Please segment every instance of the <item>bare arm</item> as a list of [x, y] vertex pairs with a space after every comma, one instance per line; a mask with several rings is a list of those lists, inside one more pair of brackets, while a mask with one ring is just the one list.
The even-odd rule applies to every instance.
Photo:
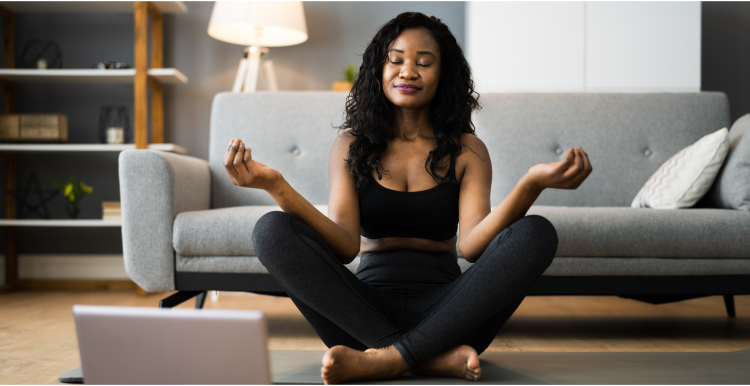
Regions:
[[515, 187], [494, 209], [490, 211], [490, 192], [492, 169], [488, 151], [482, 142], [474, 136], [465, 135], [463, 141], [471, 150], [465, 159], [467, 165], [462, 179], [459, 206], [460, 235], [459, 240], [459, 248], [466, 261], [473, 262], [477, 260], [498, 233], [525, 215], [528, 210], [545, 188], [576, 189], [592, 171], [587, 154], [582, 150], [571, 148], [562, 161], [549, 164], [542, 164], [532, 167], [519, 181]]
[[[340, 185], [346, 185], [347, 181], [342, 179], [341, 170], [332, 172], [331, 164], [339, 168], [343, 165], [346, 172], [344, 160], [348, 147], [347, 140], [340, 137], [334, 142], [329, 163], [329, 184], [331, 192], [328, 204], [339, 202], [333, 209], [329, 205], [329, 213], [333, 214], [330, 218], [325, 216], [291, 186], [279, 172], [252, 159], [250, 148], [246, 148], [240, 139], [231, 141], [224, 160], [225, 167], [234, 185], [266, 190], [283, 211], [303, 220], [321, 235], [338, 259], [345, 264], [351, 262], [359, 251], [359, 213], [357, 205], [354, 211], [341, 209], [342, 205], [351, 205], [352, 199], [358, 206], [358, 201], [355, 188], [353, 198], [350, 189], [340, 193]], [[353, 180], [347, 171], [345, 176], [350, 177], [351, 187], [354, 188]], [[340, 157], [343, 150], [344, 157]]]

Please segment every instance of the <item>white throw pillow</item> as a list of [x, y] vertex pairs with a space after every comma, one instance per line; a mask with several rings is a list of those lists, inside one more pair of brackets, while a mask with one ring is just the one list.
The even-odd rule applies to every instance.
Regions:
[[704, 196], [712, 184], [728, 152], [728, 128], [723, 128], [713, 133], [705, 136], [692, 145], [685, 148], [666, 161], [649, 179], [639, 192], [630, 206], [636, 208], [672, 209], [692, 207]]

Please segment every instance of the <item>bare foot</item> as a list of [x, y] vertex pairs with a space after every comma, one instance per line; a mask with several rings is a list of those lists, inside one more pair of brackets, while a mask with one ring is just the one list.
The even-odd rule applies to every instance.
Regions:
[[392, 346], [382, 349], [375, 350], [373, 349], [363, 352], [339, 345], [333, 347], [327, 351], [322, 360], [321, 377], [326, 385], [356, 380], [371, 380], [396, 378], [408, 370], [408, 366], [399, 352]]
[[471, 346], [465, 345], [461, 345], [448, 350], [429, 359], [416, 368], [411, 370], [411, 372], [424, 375], [465, 378], [465, 379], [475, 381], [481, 377], [481, 370], [477, 353]]

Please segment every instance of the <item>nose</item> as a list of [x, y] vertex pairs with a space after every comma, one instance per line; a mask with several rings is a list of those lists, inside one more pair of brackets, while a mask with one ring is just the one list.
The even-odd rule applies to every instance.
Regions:
[[404, 61], [399, 73], [399, 77], [403, 79], [417, 79], [419, 75], [418, 74], [414, 65], [409, 61]]

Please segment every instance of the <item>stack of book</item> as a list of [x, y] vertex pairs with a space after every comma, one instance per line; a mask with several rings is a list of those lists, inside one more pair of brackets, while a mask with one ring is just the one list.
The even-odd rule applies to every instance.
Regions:
[[121, 207], [119, 201], [102, 201], [103, 213], [103, 220], [112, 220], [121, 221]]

